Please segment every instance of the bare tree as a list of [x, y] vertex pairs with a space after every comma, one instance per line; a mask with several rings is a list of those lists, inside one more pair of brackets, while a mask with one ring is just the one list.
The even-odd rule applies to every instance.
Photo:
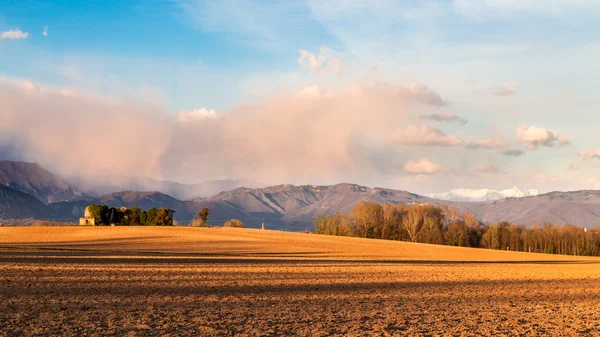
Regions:
[[424, 207], [420, 205], [415, 205], [409, 208], [408, 212], [401, 222], [403, 230], [408, 234], [409, 240], [416, 243], [423, 227], [424, 217]]
[[356, 227], [357, 236], [368, 238], [366, 237], [377, 237], [381, 230], [381, 226], [383, 221], [382, 214], [382, 207], [378, 204], [362, 201], [352, 208], [350, 216]]

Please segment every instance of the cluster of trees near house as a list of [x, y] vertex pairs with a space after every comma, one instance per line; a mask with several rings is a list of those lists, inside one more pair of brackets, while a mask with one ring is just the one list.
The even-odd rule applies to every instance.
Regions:
[[95, 219], [96, 225], [105, 225], [107, 226], [112, 224], [120, 226], [173, 226], [173, 220], [171, 216], [169, 216], [169, 210], [165, 208], [151, 208], [147, 211], [141, 210], [138, 206], [124, 209], [108, 207], [107, 205], [97, 205], [95, 204], [87, 206], [90, 213]]
[[345, 214], [339, 212], [314, 219], [315, 232], [319, 234], [395, 240], [468, 247], [477, 247], [502, 250], [588, 256], [600, 256], [600, 223], [597, 229], [589, 230], [572, 225], [535, 224], [530, 228], [505, 222], [482, 224], [473, 213], [467, 212], [461, 213], [457, 208], [433, 205], [379, 204], [362, 201], [353, 207], [349, 213]]

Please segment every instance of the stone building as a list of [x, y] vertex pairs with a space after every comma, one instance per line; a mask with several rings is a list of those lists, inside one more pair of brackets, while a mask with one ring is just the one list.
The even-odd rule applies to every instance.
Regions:
[[79, 224], [82, 226], [94, 226], [96, 225], [95, 218], [91, 213], [90, 210], [90, 206], [87, 206], [84, 212], [84, 217], [81, 217], [79, 221]]

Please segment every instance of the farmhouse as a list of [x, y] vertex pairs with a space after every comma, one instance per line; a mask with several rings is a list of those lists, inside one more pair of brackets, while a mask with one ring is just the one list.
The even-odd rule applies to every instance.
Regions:
[[91, 213], [90, 208], [90, 206], [87, 206], [84, 212], [84, 217], [79, 218], [79, 222], [80, 226], [94, 226], [96, 225], [95, 218]]
[[137, 226], [138, 225], [143, 225], [173, 226], [173, 220], [174, 210], [166, 208], [157, 209], [153, 208], [147, 211], [140, 210], [138, 206], [130, 208], [125, 207], [115, 208], [110, 208], [105, 205], [88, 205], [84, 212], [84, 216], [80, 218], [79, 222], [80, 226], [123, 225]]

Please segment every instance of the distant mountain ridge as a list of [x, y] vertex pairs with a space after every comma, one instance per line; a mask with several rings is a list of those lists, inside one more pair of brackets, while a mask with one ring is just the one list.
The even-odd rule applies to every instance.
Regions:
[[[32, 193], [57, 199], [64, 193], [71, 197], [82, 196], [83, 200], [75, 200], [52, 202], [47, 205], [23, 191], [0, 185], [0, 219], [12, 219], [35, 218], [51, 220], [76, 221], [89, 203], [100, 203], [115, 207], [127, 207], [138, 206], [144, 209], [155, 207], [167, 207], [175, 210], [175, 220], [184, 223], [190, 221], [198, 210], [204, 207], [210, 208], [209, 225], [219, 225], [232, 218], [240, 219], [250, 227], [259, 227], [263, 220], [269, 229], [298, 230], [311, 229], [313, 217], [339, 212], [347, 212], [357, 203], [362, 200], [379, 203], [431, 204], [456, 207], [462, 211], [471, 211], [483, 222], [507, 221], [528, 226], [536, 222], [551, 222], [557, 224], [575, 224], [591, 228], [600, 222], [600, 191], [553, 192], [540, 195], [526, 196], [524, 192], [517, 189], [502, 192], [502, 196], [511, 196], [497, 200], [468, 202], [441, 200], [419, 195], [405, 191], [382, 188], [373, 188], [347, 183], [320, 186], [310, 185], [280, 185], [257, 188], [240, 187], [217, 193], [211, 196], [182, 200], [158, 191], [124, 191], [107, 194], [93, 198], [70, 189], [72, 185], [57, 179], [55, 185], [45, 183], [53, 180], [55, 176], [41, 168], [33, 168], [18, 176], [20, 182], [31, 182], [32, 186], [43, 186], [49, 189], [33, 189]], [[37, 172], [46, 176], [42, 179], [36, 176]], [[488, 196], [488, 190], [481, 195]]]
[[164, 193], [181, 200], [185, 200], [193, 198], [208, 197], [223, 191], [230, 190], [240, 187], [256, 188], [268, 186], [267, 185], [253, 180], [236, 179], [207, 180], [194, 184], [187, 184], [165, 180], [160, 180], [144, 177], [121, 177], [108, 176], [85, 180], [74, 178], [71, 180], [82, 190], [89, 194], [97, 197], [108, 194], [123, 191], [154, 191]]
[[14, 190], [20, 191], [29, 194], [45, 204], [53, 202], [78, 200], [79, 199], [86, 199], [86, 195], [68, 182], [44, 169], [39, 164], [34, 163], [7, 161], [0, 161], [0, 184], [9, 187]]
[[503, 190], [483, 189], [474, 190], [472, 189], [455, 189], [448, 192], [440, 193], [431, 193], [425, 195], [428, 197], [441, 200], [454, 201], [474, 202], [481, 201], [490, 201], [508, 198], [520, 198], [528, 196], [535, 196], [541, 193], [535, 189], [531, 189], [523, 191], [516, 186], [512, 188]]
[[3, 185], [0, 185], [0, 219], [46, 217], [50, 215], [49, 211], [46, 205], [34, 197], [26, 193], [12, 189]]

